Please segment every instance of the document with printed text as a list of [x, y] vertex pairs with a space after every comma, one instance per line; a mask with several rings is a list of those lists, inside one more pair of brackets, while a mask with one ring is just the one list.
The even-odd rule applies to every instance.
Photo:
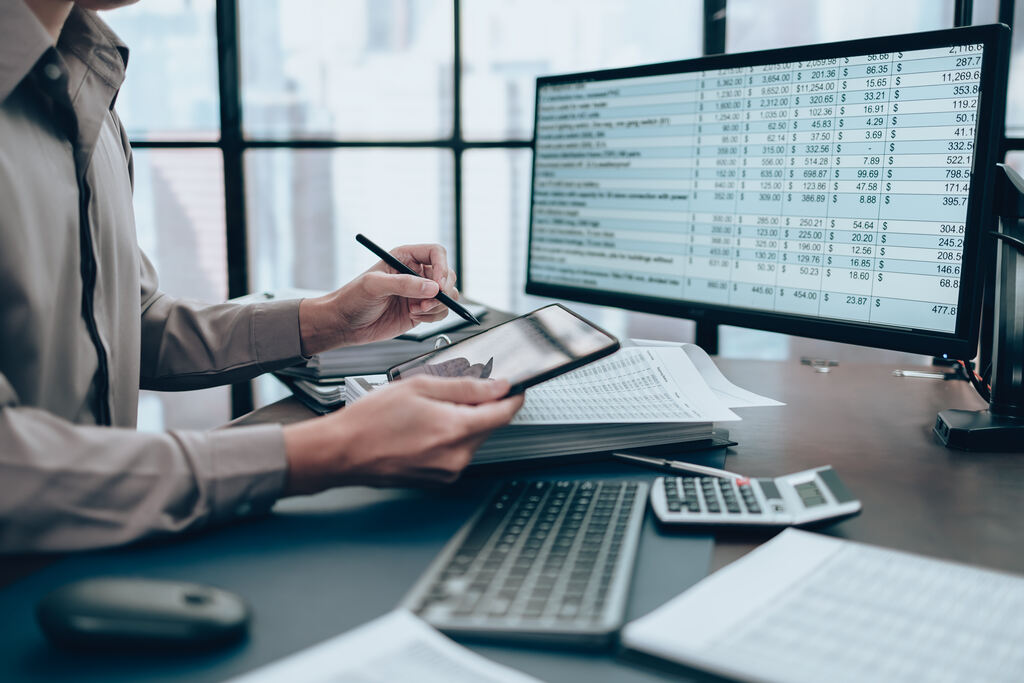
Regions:
[[627, 648], [741, 680], [795, 683], [829, 683], [953, 681], [1017, 682], [1024, 671], [1024, 626], [1020, 608], [1024, 603], [1024, 577], [939, 560], [789, 528], [780, 535], [712, 575], [674, 599], [623, 628], [622, 641]]
[[524, 407], [515, 417], [513, 424], [531, 425], [554, 424], [690, 422], [713, 422], [739, 419], [710, 389], [689, 358], [676, 347], [623, 348], [610, 356], [528, 389]]

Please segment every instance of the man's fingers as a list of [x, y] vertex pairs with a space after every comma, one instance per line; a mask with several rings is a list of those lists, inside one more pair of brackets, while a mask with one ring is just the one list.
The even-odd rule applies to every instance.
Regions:
[[404, 245], [393, 250], [392, 254], [404, 262], [412, 266], [411, 262], [430, 267], [425, 273], [443, 287], [450, 271], [448, 265], [446, 248], [438, 244], [416, 244], [414, 245]]
[[465, 424], [475, 432], [480, 431], [490, 431], [505, 425], [512, 419], [522, 406], [524, 401], [524, 395], [520, 394], [498, 401], [463, 407], [464, 412], [468, 414]]
[[403, 381], [409, 382], [420, 394], [428, 398], [456, 403], [473, 405], [493, 401], [507, 394], [509, 390], [509, 384], [507, 380], [484, 380], [472, 378], [444, 378], [417, 376]]
[[368, 294], [373, 297], [396, 296], [415, 299], [431, 299], [437, 295], [439, 289], [437, 283], [429, 279], [403, 274], [390, 274], [377, 271], [364, 274], [364, 285]]
[[436, 322], [445, 319], [448, 315], [448, 309], [442, 305], [441, 307], [424, 313], [418, 313], [410, 310], [410, 316], [413, 321], [417, 323], [423, 323]]

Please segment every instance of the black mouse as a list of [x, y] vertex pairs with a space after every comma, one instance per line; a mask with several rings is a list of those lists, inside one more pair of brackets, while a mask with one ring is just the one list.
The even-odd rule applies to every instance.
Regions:
[[208, 649], [229, 644], [238, 640], [248, 631], [249, 608], [240, 597], [223, 589], [186, 582], [124, 577], [103, 577], [78, 581], [61, 587], [46, 595], [37, 605], [36, 615], [43, 632], [56, 645], [78, 649], [114, 648], [181, 649]]

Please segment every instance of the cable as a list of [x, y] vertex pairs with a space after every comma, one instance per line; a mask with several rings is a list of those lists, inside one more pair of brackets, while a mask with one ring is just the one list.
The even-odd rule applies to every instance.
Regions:
[[982, 399], [988, 402], [991, 396], [991, 387], [985, 382], [984, 378], [976, 372], [969, 366], [967, 362], [961, 360], [958, 361], [970, 382]]

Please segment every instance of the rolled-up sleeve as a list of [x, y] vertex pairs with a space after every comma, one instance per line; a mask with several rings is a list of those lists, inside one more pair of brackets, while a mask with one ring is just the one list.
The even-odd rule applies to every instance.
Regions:
[[[179, 532], [246, 515], [266, 512], [283, 491], [287, 470], [282, 429], [277, 425], [254, 426], [207, 432], [173, 431], [161, 434], [140, 433], [129, 429], [75, 425], [42, 410], [8, 405], [0, 408], [0, 463], [0, 552], [64, 551], [118, 545], [143, 538]], [[4, 383], [0, 374], [0, 394]]]

